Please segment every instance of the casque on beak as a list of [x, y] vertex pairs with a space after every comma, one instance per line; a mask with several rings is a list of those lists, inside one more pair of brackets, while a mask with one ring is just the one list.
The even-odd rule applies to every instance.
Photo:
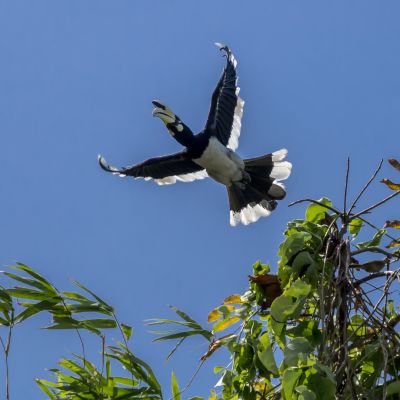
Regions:
[[168, 107], [157, 100], [152, 101], [152, 103], [155, 107], [152, 112], [152, 116], [160, 118], [165, 124], [172, 124], [176, 122], [178, 118], [176, 116]]

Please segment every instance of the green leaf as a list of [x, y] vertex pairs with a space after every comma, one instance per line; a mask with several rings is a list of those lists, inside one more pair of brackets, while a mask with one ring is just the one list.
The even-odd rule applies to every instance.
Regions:
[[257, 354], [259, 359], [265, 368], [269, 371], [276, 377], [279, 373], [274, 356], [273, 350], [270, 341], [268, 332], [266, 332], [260, 337], [260, 341], [258, 346], [258, 350]]
[[322, 335], [318, 327], [318, 321], [311, 319], [302, 321], [294, 327], [286, 330], [286, 335], [291, 338], [298, 337], [305, 337], [310, 343], [314, 347], [321, 343]]
[[39, 379], [36, 379], [36, 382], [40, 389], [52, 400], [57, 400], [58, 397], [47, 387], [43, 380]]
[[150, 366], [145, 362], [139, 358], [134, 355], [126, 346], [121, 343], [118, 343], [120, 347], [109, 346], [108, 348], [113, 352], [108, 354], [108, 356], [118, 361], [130, 372], [137, 378], [142, 381], [148, 384], [151, 389], [157, 394], [161, 395], [161, 387], [156, 378]]
[[183, 319], [188, 322], [195, 324], [200, 328], [202, 327], [194, 320], [185, 313], [176, 307], [174, 306], [170, 306], [171, 309], [178, 315]]
[[361, 219], [357, 218], [354, 219], [350, 221], [349, 228], [350, 234], [353, 235], [354, 239], [358, 235], [363, 225], [363, 221]]
[[387, 395], [395, 395], [400, 393], [400, 380], [392, 382], [391, 383], [387, 385]]
[[253, 271], [254, 275], [264, 275], [270, 272], [270, 266], [267, 264], [262, 264], [260, 260], [257, 260], [253, 265]]
[[26, 299], [35, 300], [45, 300], [50, 301], [48, 300], [54, 299], [54, 297], [49, 295], [48, 293], [35, 290], [26, 288], [18, 287], [13, 287], [15, 288], [7, 289], [7, 292], [13, 297]]
[[8, 272], [3, 272], [3, 274], [10, 278], [14, 280], [36, 288], [40, 290], [41, 291], [47, 292], [53, 295], [57, 295], [57, 291], [45, 284], [37, 280], [21, 276]]
[[284, 295], [288, 296], [297, 297], [308, 296], [311, 290], [311, 285], [307, 284], [307, 283], [300, 279], [298, 279], [292, 284], [290, 288], [289, 288], [284, 291]]
[[307, 232], [295, 232], [288, 237], [281, 245], [278, 253], [281, 257], [280, 265], [284, 265], [291, 261], [292, 257], [298, 254], [302, 250], [306, 249], [306, 245], [307, 241], [311, 239], [311, 234]]
[[76, 280], [73, 281], [73, 282], [76, 286], [90, 294], [104, 306], [107, 311], [113, 312], [113, 307], [112, 307], [99, 297], [92, 291]]
[[104, 329], [115, 328], [117, 325], [114, 319], [89, 319], [88, 320], [84, 320], [80, 321], [81, 324], [87, 327], [93, 328]]
[[316, 394], [317, 399], [335, 400], [336, 388], [336, 383], [332, 373], [330, 371], [330, 375], [326, 375], [326, 369], [322, 370], [321, 368], [309, 368], [310, 373], [307, 378], [307, 386], [310, 390]]
[[21, 263], [17, 263], [17, 265], [11, 266], [9, 267], [11, 268], [23, 271], [27, 273], [33, 277], [44, 285], [50, 290], [56, 292], [57, 292], [55, 288], [51, 285], [52, 284], [45, 279], [45, 278], [30, 267], [26, 265]]
[[181, 399], [180, 394], [178, 383], [175, 375], [173, 371], [172, 370], [171, 379], [172, 396], [172, 400], [179, 400]]
[[47, 300], [46, 300], [36, 303], [26, 307], [26, 309], [16, 316], [15, 319], [17, 322], [21, 322], [40, 312], [45, 311], [51, 311], [55, 304], [57, 304], [60, 299], [53, 299], [49, 301]]
[[284, 361], [286, 365], [290, 367], [294, 367], [299, 366], [299, 361], [301, 361], [305, 358], [302, 356], [308, 356], [313, 350], [313, 348], [306, 338], [302, 337], [296, 337], [291, 340], [286, 346], [284, 350]]
[[[316, 222], [318, 222], [325, 218], [325, 214], [329, 211], [329, 209], [320, 204], [312, 203], [307, 208], [305, 217], [307, 221]], [[332, 207], [332, 202], [327, 198], [322, 198], [318, 200], [319, 203]]]
[[314, 392], [307, 388], [307, 386], [303, 385], [301, 385], [296, 387], [296, 392], [300, 394], [299, 395], [298, 400], [316, 400], [317, 398]]
[[197, 331], [198, 330], [194, 330], [190, 331], [186, 331], [178, 332], [162, 336], [153, 340], [155, 342], [169, 340], [181, 338], [185, 338], [189, 336], [200, 335], [204, 335], [204, 331], [203, 330]]
[[298, 400], [315, 400], [317, 399], [315, 393], [313, 392], [304, 385], [299, 385], [301, 386], [297, 386], [295, 390], [299, 395]]
[[364, 242], [363, 242], [356, 244], [356, 247], [359, 249], [367, 248], [368, 247], [379, 246], [382, 238], [386, 231], [385, 229], [379, 229], [381, 230], [377, 231], [373, 238], [371, 240]]
[[132, 330], [133, 331], [131, 326], [126, 325], [122, 323], [121, 324], [121, 328], [124, 335], [127, 341], [128, 340], [129, 340], [132, 334]]
[[282, 381], [282, 389], [284, 394], [284, 398], [287, 400], [296, 399], [292, 396], [294, 392], [298, 382], [302, 374], [302, 370], [298, 368], [294, 367], [291, 367], [286, 369], [283, 374]]

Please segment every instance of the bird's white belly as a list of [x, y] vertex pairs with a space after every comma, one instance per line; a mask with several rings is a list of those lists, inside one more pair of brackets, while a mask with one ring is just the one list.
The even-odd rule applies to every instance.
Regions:
[[217, 181], [229, 187], [234, 181], [239, 181], [243, 178], [244, 162], [238, 155], [226, 147], [215, 138], [212, 136], [207, 147], [200, 158], [193, 159], [194, 162], [206, 169], [208, 175]]

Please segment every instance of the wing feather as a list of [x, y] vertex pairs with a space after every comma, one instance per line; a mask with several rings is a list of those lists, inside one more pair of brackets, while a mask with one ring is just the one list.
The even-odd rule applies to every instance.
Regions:
[[227, 58], [227, 64], [217, 85], [213, 93], [211, 103], [208, 119], [206, 125], [206, 130], [216, 137], [224, 145], [234, 151], [238, 146], [238, 139], [240, 135], [241, 125], [241, 120], [243, 113], [244, 102], [239, 96], [239, 88], [237, 85], [237, 79], [236, 68], [237, 62], [230, 49], [224, 45], [217, 43], [215, 44], [224, 52]]
[[199, 179], [203, 179], [208, 176], [207, 172], [200, 166], [187, 158], [185, 151], [180, 153], [152, 158], [136, 165], [122, 168], [118, 168], [107, 164], [106, 160], [102, 156], [98, 155], [98, 161], [101, 168], [108, 172], [121, 176], [131, 176], [135, 178], [144, 178], [146, 181], [152, 179], [160, 185], [171, 184], [176, 183], [176, 181], [189, 182]]

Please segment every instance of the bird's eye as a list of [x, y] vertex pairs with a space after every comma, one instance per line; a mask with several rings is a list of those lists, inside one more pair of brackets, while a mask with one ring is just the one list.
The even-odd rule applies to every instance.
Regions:
[[183, 130], [183, 125], [180, 123], [176, 124], [175, 126], [178, 132], [182, 132]]

